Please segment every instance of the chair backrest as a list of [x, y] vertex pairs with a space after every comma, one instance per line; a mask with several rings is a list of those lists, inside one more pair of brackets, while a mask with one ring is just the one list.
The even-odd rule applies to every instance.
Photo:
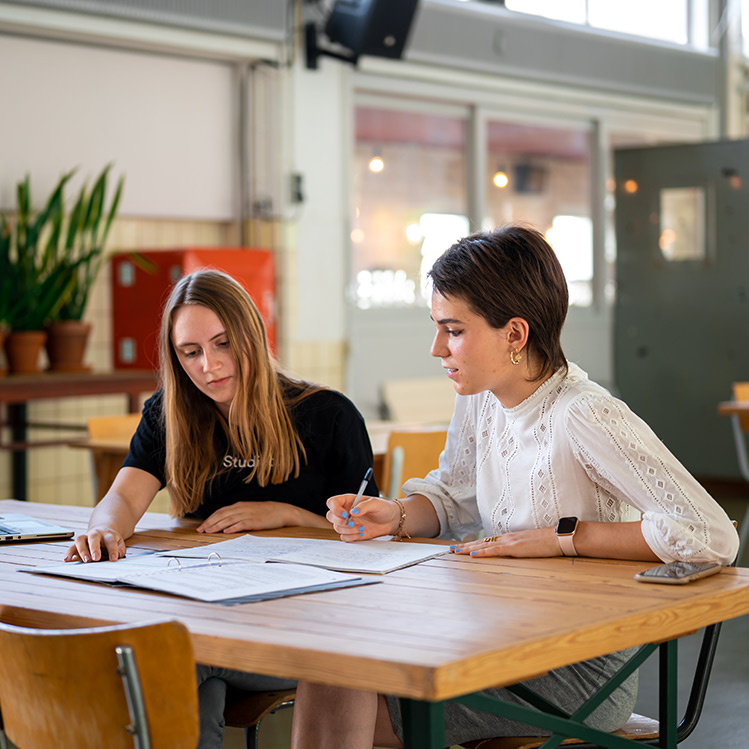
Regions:
[[129, 414], [109, 416], [93, 417], [89, 418], [87, 422], [87, 432], [90, 440], [100, 440], [104, 441], [109, 440], [120, 441], [129, 440], [135, 432], [141, 417], [138, 413], [129, 413]]
[[130, 440], [136, 430], [140, 420], [140, 414], [131, 413], [123, 415], [92, 417], [88, 419], [87, 424], [88, 438], [90, 442], [108, 444], [113, 447], [104, 449], [101, 445], [95, 447], [91, 445], [91, 459], [94, 499], [96, 504], [101, 500], [108, 490], [115, 478], [127, 453]]
[[447, 429], [443, 427], [394, 430], [388, 435], [388, 445], [383, 468], [383, 485], [381, 489], [387, 496], [400, 497], [404, 496], [401, 487], [403, 482], [414, 477], [424, 477], [431, 470], [438, 467], [440, 455], [445, 445]]
[[409, 422], [444, 425], [449, 423], [454, 409], [455, 399], [455, 391], [451, 382], [446, 376], [438, 377], [398, 379], [384, 382], [381, 387], [382, 396], [388, 419], [397, 422]]
[[[742, 401], [749, 402], [749, 382], [735, 382], [733, 385], [733, 397], [734, 401]], [[739, 416], [739, 422], [743, 432], [749, 432], [749, 414]]]
[[[58, 749], [149, 749], [195, 749], [199, 736], [199, 729], [195, 667], [189, 633], [182, 623], [173, 620], [148, 623], [63, 630], [32, 629], [0, 623], [0, 707], [6, 735], [12, 743], [24, 749], [51, 747]], [[145, 717], [146, 734], [132, 736], [133, 726], [139, 715]]]

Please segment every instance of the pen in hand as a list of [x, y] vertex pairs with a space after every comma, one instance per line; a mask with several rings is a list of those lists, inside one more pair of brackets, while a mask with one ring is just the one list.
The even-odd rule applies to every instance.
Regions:
[[360, 485], [357, 493], [353, 503], [351, 509], [355, 508], [360, 501], [362, 497], [367, 485], [373, 476], [373, 470], [370, 466], [367, 471]]

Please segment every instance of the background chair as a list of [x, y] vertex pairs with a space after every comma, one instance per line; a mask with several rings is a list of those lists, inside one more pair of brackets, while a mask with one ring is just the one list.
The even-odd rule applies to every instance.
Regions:
[[224, 713], [224, 719], [227, 726], [245, 729], [246, 745], [247, 749], [258, 749], [259, 726], [263, 718], [282, 709], [293, 707], [295, 694], [295, 690], [256, 692], [250, 692], [238, 689], [229, 685], [227, 689]]
[[413, 477], [424, 477], [431, 470], [438, 467], [439, 457], [445, 446], [447, 430], [443, 427], [426, 427], [410, 429], [396, 429], [390, 432], [383, 468], [383, 479], [381, 489], [387, 497], [402, 497], [401, 485], [406, 480]]
[[199, 736], [199, 727], [195, 667], [189, 633], [184, 625], [175, 621], [62, 630], [31, 629], [0, 623], [0, 706], [5, 733], [9, 741], [23, 749], [99, 749], [104, 746], [112, 749], [195, 749]]
[[[739, 467], [742, 477], [749, 483], [749, 458], [747, 454], [745, 435], [749, 430], [749, 414], [744, 415], [732, 414], [731, 420]], [[735, 382], [733, 386], [733, 401], [749, 402], [749, 382]], [[740, 527], [740, 545], [738, 558], [741, 559], [749, 532], [749, 505]]]
[[383, 417], [391, 421], [403, 423], [435, 424], [444, 425], [449, 423], [453, 413], [455, 401], [455, 391], [451, 381], [445, 375], [436, 377], [400, 379], [385, 381], [381, 387], [381, 395], [386, 413]]
[[141, 417], [137, 412], [123, 415], [92, 417], [87, 420], [87, 431], [91, 456], [92, 472], [94, 488], [94, 498], [96, 503], [105, 495], [115, 477], [128, 451], [129, 442], [137, 427]]

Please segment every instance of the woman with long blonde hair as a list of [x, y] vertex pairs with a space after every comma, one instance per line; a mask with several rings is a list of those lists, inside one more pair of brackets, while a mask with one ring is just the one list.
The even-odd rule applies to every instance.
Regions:
[[[325, 517], [327, 497], [356, 489], [373, 456], [364, 422], [355, 405], [339, 392], [288, 376], [280, 370], [269, 349], [263, 320], [249, 295], [233, 278], [217, 270], [195, 271], [176, 282], [163, 311], [160, 335], [160, 389], [147, 400], [128, 454], [110, 489], [92, 513], [87, 532], [76, 537], [64, 560], [113, 561], [125, 556], [127, 539], [161, 487], [167, 486], [174, 515], [201, 518], [200, 533], [230, 533], [288, 526], [332, 527]], [[201, 725], [201, 748], [222, 746], [224, 696], [227, 682], [251, 690], [283, 688], [293, 683], [267, 677], [199, 666]], [[377, 494], [377, 487], [371, 481], [367, 491]]]

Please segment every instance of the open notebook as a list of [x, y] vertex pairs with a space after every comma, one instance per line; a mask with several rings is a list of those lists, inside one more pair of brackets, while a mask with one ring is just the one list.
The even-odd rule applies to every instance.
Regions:
[[0, 514], [0, 542], [8, 542], [34, 540], [50, 540], [71, 538], [74, 534], [74, 530], [62, 527], [48, 521], [38, 519], [19, 513]]

